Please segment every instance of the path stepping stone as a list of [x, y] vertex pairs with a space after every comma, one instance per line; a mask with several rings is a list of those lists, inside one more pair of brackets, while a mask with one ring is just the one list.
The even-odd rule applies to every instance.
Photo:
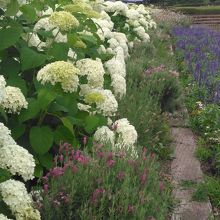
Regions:
[[173, 194], [175, 199], [179, 201], [179, 205], [174, 211], [172, 216], [172, 220], [208, 220], [211, 215], [212, 210], [210, 202], [200, 202], [192, 201], [192, 195], [194, 191], [193, 189], [186, 189], [180, 186], [185, 181], [201, 182], [203, 178], [203, 174], [200, 166], [200, 162], [195, 158], [194, 153], [196, 148], [196, 144], [195, 137], [190, 129], [186, 128], [178, 127], [173, 127], [172, 129], [173, 145], [175, 146], [174, 155], [175, 159], [172, 161], [171, 168], [171, 172], [173, 180], [174, 186]]

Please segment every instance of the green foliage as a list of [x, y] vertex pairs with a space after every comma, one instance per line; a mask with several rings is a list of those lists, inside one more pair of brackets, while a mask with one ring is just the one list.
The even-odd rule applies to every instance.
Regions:
[[169, 74], [164, 72], [165, 73], [156, 73], [149, 76], [146, 80], [146, 85], [149, 89], [149, 95], [158, 99], [158, 104], [161, 109], [162, 112], [172, 112], [177, 109], [180, 105], [181, 91], [180, 86], [178, 82], [174, 77]]
[[196, 157], [200, 160], [204, 162], [206, 162], [212, 157], [212, 153], [211, 149], [209, 149], [206, 145], [205, 139], [204, 141], [202, 138], [200, 139], [199, 140], [196, 151]]
[[[139, 135], [138, 140], [139, 145], [147, 146], [150, 151], [155, 153], [161, 157], [166, 159], [170, 157], [170, 149], [168, 146], [170, 142], [170, 133], [168, 123], [165, 116], [161, 113], [166, 110], [174, 110], [180, 100], [181, 91], [176, 79], [168, 74], [166, 73], [153, 74], [149, 76], [145, 75], [146, 67], [149, 66], [154, 66], [161, 65], [161, 63], [166, 63], [167, 67], [171, 69], [174, 68], [175, 64], [167, 51], [167, 47], [171, 41], [164, 40], [162, 43], [158, 35], [152, 35], [152, 42], [148, 45], [144, 44], [136, 45], [135, 49], [132, 51], [130, 59], [127, 62], [127, 95], [119, 104], [119, 112], [121, 117], [126, 117], [135, 127]], [[168, 98], [168, 93], [172, 95]]]
[[[168, 209], [171, 205], [169, 184], [160, 182], [158, 171], [159, 167], [157, 162], [149, 156], [139, 154], [138, 159], [117, 156], [104, 147], [100, 149], [98, 146], [93, 146], [93, 156], [91, 159], [85, 152], [73, 151], [71, 146], [69, 152], [70, 157], [65, 157], [67, 149], [66, 148], [57, 155], [57, 166], [52, 169], [43, 180], [44, 188], [50, 189], [42, 193], [43, 199], [40, 208], [42, 219], [53, 219], [57, 220], [66, 219], [90, 219], [92, 215], [94, 219], [144, 219], [152, 217], [159, 220], [164, 218], [168, 213]], [[64, 161], [60, 163], [59, 159], [64, 157]]]
[[[45, 9], [45, 4], [54, 9], [57, 4], [61, 4], [57, 9], [59, 12], [60, 7], [70, 3], [70, 1], [47, 0], [43, 1], [31, 0], [26, 4], [20, 5], [17, 0], [11, 0], [5, 11], [1, 11], [2, 15], [1, 23], [0, 36], [1, 41], [0, 46], [0, 71], [4, 76], [8, 85], [20, 88], [28, 103], [28, 108], [21, 110], [20, 114], [16, 115], [9, 115], [1, 109], [1, 113], [0, 120], [12, 131], [12, 135], [17, 143], [25, 147], [34, 155], [37, 164], [35, 175], [39, 177], [43, 173], [44, 168], [49, 169], [51, 166], [51, 153], [53, 153], [53, 148], [60, 144], [61, 141], [67, 141], [72, 144], [80, 146], [83, 135], [91, 137], [97, 128], [108, 123], [103, 116], [98, 114], [90, 116], [87, 112], [79, 111], [77, 107], [77, 103], [82, 101], [78, 95], [78, 91], [75, 93], [64, 93], [60, 85], [52, 86], [47, 84], [42, 85], [37, 81], [36, 76], [37, 72], [44, 66], [49, 63], [62, 60], [65, 61], [69, 60], [68, 53], [70, 48], [76, 52], [78, 59], [85, 58], [101, 58], [97, 51], [101, 44], [103, 44], [96, 32], [97, 28], [92, 19], [78, 12], [73, 13], [80, 22], [80, 27], [63, 34], [67, 34], [69, 42], [65, 43], [56, 42], [56, 37], [53, 32], [42, 29], [37, 31], [33, 31], [34, 26], [39, 19], [37, 12]], [[42, 49], [39, 45], [31, 45], [30, 43], [34, 33], [42, 42], [46, 42], [50, 45]], [[80, 48], [75, 46], [76, 41], [81, 41], [85, 44], [85, 48]], [[92, 33], [91, 35], [79, 33], [85, 30]], [[18, 11], [20, 11], [20, 15], [16, 16]], [[104, 46], [109, 46], [105, 42]], [[112, 57], [106, 57], [105, 60]]]
[[193, 196], [193, 199], [197, 201], [205, 201], [209, 198], [208, 197], [210, 198], [212, 202], [215, 207], [220, 207], [220, 182], [219, 180], [212, 177], [206, 177], [205, 182], [199, 184], [196, 191]]
[[181, 12], [187, 14], [195, 15], [200, 14], [220, 14], [220, 6], [203, 6], [199, 7], [175, 7], [175, 10], [179, 12]]

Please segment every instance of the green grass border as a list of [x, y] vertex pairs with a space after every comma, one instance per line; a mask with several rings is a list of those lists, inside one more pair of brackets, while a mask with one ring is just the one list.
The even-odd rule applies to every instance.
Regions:
[[173, 10], [181, 12], [185, 14], [199, 15], [200, 14], [212, 14], [210, 15], [216, 14], [220, 14], [220, 6], [202, 6], [198, 7], [172, 7]]

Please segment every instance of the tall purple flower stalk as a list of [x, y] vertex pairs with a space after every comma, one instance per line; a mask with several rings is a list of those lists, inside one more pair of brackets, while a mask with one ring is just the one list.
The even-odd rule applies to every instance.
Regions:
[[187, 66], [189, 72], [191, 72], [194, 79], [198, 85], [200, 89], [206, 89], [208, 96], [206, 97], [201, 97], [204, 102], [213, 102], [220, 103], [220, 77], [218, 76], [220, 73], [220, 64], [219, 66], [220, 58], [220, 33], [216, 31], [202, 27], [195, 27], [191, 28], [187, 27], [175, 27], [172, 32], [176, 40], [176, 47], [177, 53], [179, 53], [184, 62]]

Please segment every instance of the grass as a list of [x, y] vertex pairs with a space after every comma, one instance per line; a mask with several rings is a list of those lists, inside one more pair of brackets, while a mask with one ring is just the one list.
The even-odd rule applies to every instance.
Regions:
[[194, 15], [207, 14], [213, 15], [214, 14], [220, 14], [220, 6], [201, 6], [199, 7], [173, 7], [172, 9], [176, 10], [174, 11], [182, 12], [182, 13]]
[[[162, 112], [161, 105], [164, 103], [160, 103], [161, 99], [160, 93], [163, 93], [166, 89], [163, 83], [165, 81], [174, 85], [168, 86], [173, 88], [176, 83], [175, 79], [169, 75], [166, 71], [175, 69], [175, 61], [169, 52], [170, 39], [162, 32], [157, 35], [151, 36], [152, 40], [150, 44], [142, 44], [137, 46], [133, 51], [130, 58], [127, 62], [127, 96], [119, 103], [119, 113], [121, 118], [125, 117], [134, 125], [139, 135], [138, 139], [139, 143], [138, 144], [142, 146], [147, 146], [152, 151], [164, 159], [169, 159], [171, 152], [169, 146], [171, 140], [170, 137], [170, 131], [166, 117]], [[165, 73], [154, 73], [147, 77], [144, 73], [149, 67], [157, 67], [162, 64], [165, 64]], [[158, 91], [152, 89], [152, 85], [156, 85]], [[173, 82], [169, 80], [171, 77], [175, 81]]]

